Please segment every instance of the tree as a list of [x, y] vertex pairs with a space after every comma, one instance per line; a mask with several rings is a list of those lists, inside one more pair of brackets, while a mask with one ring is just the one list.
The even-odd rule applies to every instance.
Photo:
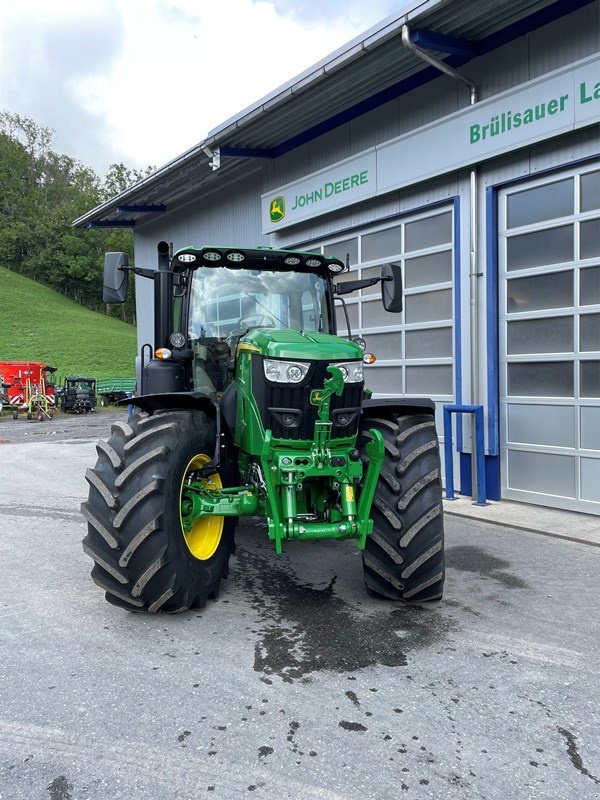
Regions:
[[[125, 228], [85, 230], [74, 229], [71, 224], [74, 219], [152, 172], [152, 166], [142, 170], [132, 169], [121, 163], [111, 164], [103, 180], [91, 169], [72, 157], [52, 151], [53, 131], [28, 118], [6, 111], [0, 111], [0, 264], [47, 285], [93, 310], [104, 310], [102, 303], [102, 273], [104, 252], [117, 250], [126, 251], [133, 258], [133, 233]], [[119, 307], [106, 307], [106, 313], [119, 315], [126, 321], [135, 323], [135, 298], [132, 290], [126, 303]]]

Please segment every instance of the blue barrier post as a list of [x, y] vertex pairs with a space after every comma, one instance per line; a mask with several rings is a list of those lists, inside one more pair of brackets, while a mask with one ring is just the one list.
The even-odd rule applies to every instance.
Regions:
[[456, 499], [454, 495], [454, 481], [452, 435], [452, 425], [451, 414], [456, 413], [467, 413], [475, 415], [475, 441], [472, 445], [472, 458], [476, 458], [476, 467], [477, 499], [475, 505], [487, 505], [487, 498], [485, 465], [484, 420], [483, 406], [461, 405], [454, 405], [450, 404], [443, 407], [444, 415], [444, 447], [446, 490], [446, 499], [452, 500]]
[[[134, 412], [134, 406], [131, 402], [128, 405], [128, 418], [132, 416]], [[133, 396], [133, 392], [129, 391], [127, 393], [127, 397], [130, 398]]]
[[446, 489], [446, 499], [451, 500], [455, 500], [454, 491], [453, 451], [452, 444], [452, 427], [451, 410], [449, 406], [444, 406], [443, 411], [444, 417], [443, 421], [444, 433], [444, 449], [445, 467]]

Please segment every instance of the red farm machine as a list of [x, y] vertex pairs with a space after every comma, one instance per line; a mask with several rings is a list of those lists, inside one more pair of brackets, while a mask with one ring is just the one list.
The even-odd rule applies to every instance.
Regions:
[[5, 405], [12, 409], [13, 419], [17, 419], [20, 411], [25, 413], [28, 420], [34, 419], [43, 420], [50, 419], [55, 406], [54, 387], [52, 376], [57, 369], [42, 362], [33, 362], [19, 361], [17, 362], [0, 362], [0, 412]]

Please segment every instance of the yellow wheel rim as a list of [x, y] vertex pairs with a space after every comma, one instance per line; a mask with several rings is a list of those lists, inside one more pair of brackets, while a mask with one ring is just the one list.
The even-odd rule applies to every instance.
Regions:
[[[187, 546], [194, 557], [203, 561], [209, 559], [216, 551], [220, 542], [224, 525], [224, 516], [206, 516], [195, 521], [188, 532], [184, 531], [181, 515], [181, 505], [183, 490], [191, 474], [202, 467], [211, 460], [208, 455], [200, 454], [190, 460], [185, 470], [181, 485], [179, 501], [181, 529]], [[222, 488], [221, 476], [217, 473], [207, 478], [201, 479], [201, 483], [210, 488]]]

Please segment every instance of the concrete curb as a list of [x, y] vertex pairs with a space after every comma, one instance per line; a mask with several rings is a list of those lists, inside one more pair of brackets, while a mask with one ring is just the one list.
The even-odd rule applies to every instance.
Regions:
[[[475, 506], [469, 498], [458, 498], [452, 501], [443, 500], [444, 511], [446, 515], [537, 534], [596, 547], [600, 547], [600, 518], [588, 515], [506, 501], [491, 504], [485, 507]], [[571, 532], [579, 527], [585, 529], [576, 536]], [[568, 530], [572, 533], [560, 533], [559, 530]]]

